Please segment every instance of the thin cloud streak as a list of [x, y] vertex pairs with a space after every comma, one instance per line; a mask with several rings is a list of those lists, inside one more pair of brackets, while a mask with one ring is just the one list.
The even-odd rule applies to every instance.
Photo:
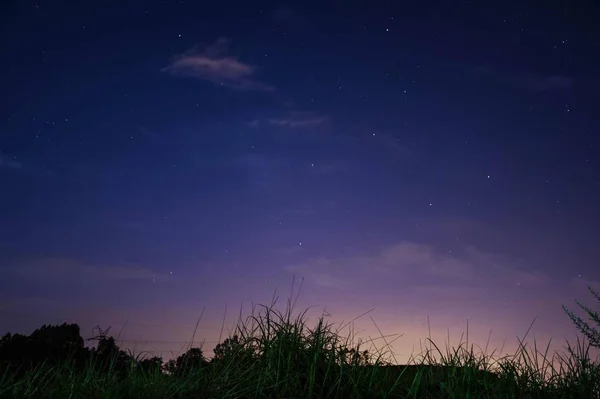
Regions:
[[365, 279], [373, 280], [373, 284], [385, 284], [393, 280], [405, 281], [413, 289], [420, 286], [424, 280], [430, 286], [432, 281], [443, 281], [442, 285], [447, 288], [454, 287], [456, 296], [460, 294], [465, 287], [482, 286], [494, 286], [498, 287], [502, 284], [514, 287], [540, 288], [550, 283], [549, 276], [538, 271], [526, 271], [516, 262], [501, 256], [480, 251], [473, 247], [466, 247], [464, 256], [458, 256], [446, 251], [439, 250], [432, 246], [410, 242], [402, 242], [386, 247], [374, 254], [337, 259], [321, 258], [309, 259], [303, 262], [284, 266], [286, 270], [303, 276], [318, 285], [324, 280], [336, 280], [336, 287], [357, 287], [365, 283]]
[[314, 129], [322, 126], [330, 122], [330, 119], [326, 116], [309, 111], [292, 111], [286, 113], [282, 116], [263, 119], [256, 119], [246, 122], [246, 126], [253, 128], [257, 128], [267, 126], [277, 127], [291, 129]]
[[268, 122], [269, 124], [282, 127], [288, 127], [293, 129], [298, 128], [313, 128], [323, 124], [328, 120], [324, 117], [301, 118], [297, 117], [290, 117], [288, 118], [277, 118], [269, 119]]
[[254, 153], [247, 153], [234, 159], [231, 165], [242, 170], [246, 173], [250, 185], [256, 188], [264, 188], [273, 184], [281, 178], [281, 168], [287, 165], [284, 159], [272, 157], [264, 154]]
[[478, 74], [492, 77], [512, 83], [514, 85], [540, 92], [545, 92], [565, 90], [569, 90], [573, 88], [575, 82], [573, 78], [560, 75], [534, 76], [535, 75], [517, 74], [505, 73], [486, 66], [473, 67], [473, 70]]
[[309, 111], [293, 111], [288, 113], [285, 116], [277, 118], [271, 118], [266, 121], [271, 125], [281, 127], [285, 127], [293, 129], [300, 128], [315, 128], [325, 124], [325, 123], [329, 122], [329, 118], [325, 116], [316, 114], [316, 113]]
[[329, 175], [349, 170], [352, 166], [349, 161], [341, 160], [326, 162], [321, 162], [311, 163], [311, 166], [309, 168], [310, 172], [319, 175]]
[[16, 160], [15, 158], [8, 155], [0, 151], [0, 168], [17, 169], [22, 169], [22, 163]]
[[183, 54], [175, 56], [169, 65], [161, 70], [174, 76], [190, 77], [208, 81], [216, 85], [225, 86], [239, 90], [274, 91], [274, 87], [255, 79], [256, 67], [245, 63], [233, 56], [226, 56], [227, 51], [231, 41], [225, 38], [220, 38], [213, 45], [208, 47], [203, 52], [198, 52], [196, 48], [190, 50]]
[[20, 259], [14, 260], [3, 266], [4, 271], [26, 280], [59, 281], [64, 281], [66, 280], [75, 282], [88, 281], [131, 281], [135, 280], [162, 281], [172, 280], [170, 275], [163, 273], [159, 273], [146, 268], [135, 265], [116, 266], [114, 265], [94, 265], [85, 263], [75, 259], [65, 258], [61, 258], [44, 257], [33, 259]]
[[250, 121], [246, 123], [247, 126], [253, 128], [258, 128], [260, 124], [260, 121], [257, 119]]
[[39, 162], [34, 163], [28, 160], [22, 161], [17, 160], [17, 158], [9, 155], [0, 151], [0, 169], [10, 169], [14, 171], [19, 171], [26, 174], [37, 176], [43, 178], [51, 178], [56, 177], [56, 173], [45, 166]]
[[565, 76], [554, 75], [542, 78], [533, 79], [529, 79], [528, 84], [533, 88], [539, 91], [568, 90], [572, 88], [574, 82], [573, 79]]

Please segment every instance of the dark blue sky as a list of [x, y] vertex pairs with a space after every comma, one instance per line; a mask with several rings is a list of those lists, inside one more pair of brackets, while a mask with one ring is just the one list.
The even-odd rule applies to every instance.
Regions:
[[335, 320], [355, 316], [374, 307], [377, 323], [406, 336], [396, 349], [402, 354], [427, 332], [424, 323], [428, 315], [443, 338], [447, 328], [462, 330], [467, 319], [484, 340], [492, 327], [499, 341], [525, 331], [535, 315], [539, 336], [559, 339], [575, 331], [559, 306], [590, 298], [584, 287], [599, 284], [600, 191], [599, 78], [600, 37], [595, 21], [600, 17], [592, 2], [538, 7], [532, 2], [422, 2], [418, 5], [323, 2], [276, 3], [163, 1], [80, 4], [12, 1], [2, 5], [0, 44], [4, 60], [0, 65], [0, 272], [0, 331], [29, 331], [46, 322], [77, 321], [86, 333], [94, 325], [129, 326], [123, 345], [166, 353], [190, 336], [198, 313], [205, 306], [204, 332], [211, 349], [226, 305], [269, 301], [275, 288], [287, 293], [294, 276], [305, 279], [301, 304], [327, 306]]

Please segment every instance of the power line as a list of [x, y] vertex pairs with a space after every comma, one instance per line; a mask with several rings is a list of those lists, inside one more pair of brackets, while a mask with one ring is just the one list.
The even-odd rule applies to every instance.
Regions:
[[[154, 343], [163, 344], [190, 344], [192, 341], [169, 340], [144, 340], [124, 339], [120, 339], [115, 342], [127, 343], [148, 344], [156, 344]], [[214, 340], [209, 340], [195, 339], [193, 343], [213, 343], [217, 344], [220, 341]]]

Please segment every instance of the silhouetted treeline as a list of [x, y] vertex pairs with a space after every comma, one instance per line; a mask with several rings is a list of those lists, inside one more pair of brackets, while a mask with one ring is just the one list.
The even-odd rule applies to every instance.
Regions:
[[19, 334], [7, 334], [0, 338], [0, 375], [20, 376], [29, 371], [35, 370], [41, 367], [68, 367], [72, 370], [83, 370], [87, 367], [93, 367], [100, 370], [125, 376], [134, 369], [140, 369], [149, 372], [162, 372], [178, 375], [182, 375], [191, 370], [208, 363], [200, 348], [192, 348], [177, 358], [164, 363], [162, 357], [154, 357], [146, 358], [128, 353], [120, 349], [116, 343], [114, 338], [103, 334], [91, 339], [98, 342], [93, 348], [86, 347], [78, 325], [64, 323], [60, 325], [45, 325], [38, 329], [28, 336]]
[[[161, 357], [149, 357], [137, 356], [120, 349], [113, 338], [102, 332], [96, 337], [87, 340], [96, 341], [96, 345], [90, 348], [85, 346], [85, 340], [81, 337], [79, 325], [63, 323], [62, 325], [44, 325], [28, 336], [19, 334], [7, 334], [0, 338], [0, 375], [10, 375], [18, 378], [25, 373], [44, 367], [67, 367], [72, 371], [83, 371], [92, 367], [96, 370], [107, 372], [126, 377], [130, 372], [140, 370], [150, 373], [162, 373], [178, 376], [182, 376], [209, 364], [218, 368], [222, 364], [250, 365], [260, 358], [248, 343], [243, 344], [237, 335], [228, 338], [214, 348], [214, 356], [210, 361], [206, 359], [201, 348], [191, 348], [177, 358], [164, 362]], [[347, 350], [348, 364], [364, 365], [369, 363], [367, 352], [359, 352], [353, 349]]]

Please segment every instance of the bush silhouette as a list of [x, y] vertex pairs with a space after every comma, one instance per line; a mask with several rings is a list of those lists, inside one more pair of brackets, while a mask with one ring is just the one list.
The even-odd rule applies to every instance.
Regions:
[[171, 360], [165, 364], [164, 368], [168, 373], [179, 377], [187, 375], [194, 371], [196, 371], [200, 369], [208, 363], [202, 352], [201, 348], [190, 348], [189, 350], [175, 359]]
[[108, 337], [102, 332], [100, 336], [90, 339], [98, 341], [97, 347], [90, 350], [84, 346], [84, 340], [80, 334], [80, 327], [76, 324], [64, 323], [60, 325], [43, 325], [28, 336], [19, 334], [6, 334], [0, 340], [0, 374], [5, 373], [18, 377], [29, 371], [43, 367], [49, 368], [57, 366], [67, 366], [73, 370], [83, 370], [88, 362], [100, 370], [115, 372], [124, 375], [133, 363], [133, 357], [120, 349], [116, 344], [114, 338]]
[[78, 325], [64, 323], [58, 326], [44, 325], [28, 336], [7, 333], [0, 340], [0, 370], [11, 371], [18, 373], [30, 368], [35, 368], [44, 365], [52, 366], [65, 363], [80, 367], [84, 364], [89, 352], [84, 346], [84, 341], [80, 334], [80, 329]]
[[161, 357], [153, 356], [155, 357], [140, 359], [138, 365], [140, 369], [147, 373], [161, 373], [163, 365], [163, 360]]
[[[590, 342], [590, 346], [597, 348], [600, 348], [600, 331], [593, 327], [588, 323], [577, 316], [563, 305], [563, 309], [567, 314], [580, 332], [586, 336]], [[600, 315], [595, 311], [577, 301], [576, 302], [579, 307], [587, 313], [589, 319], [595, 323], [600, 328]], [[592, 289], [589, 285], [588, 290], [593, 294], [598, 301], [600, 301], [600, 293]]]
[[239, 363], [248, 363], [257, 360], [253, 349], [248, 345], [241, 341], [238, 335], [234, 335], [231, 337], [226, 339], [221, 343], [217, 344], [213, 351], [214, 351], [214, 356], [210, 363], [215, 363], [233, 361]]
[[96, 348], [91, 351], [91, 359], [94, 365], [100, 368], [100, 370], [113, 372], [126, 377], [128, 371], [135, 367], [135, 360], [133, 356], [122, 350], [117, 346], [114, 337], [101, 337]]

